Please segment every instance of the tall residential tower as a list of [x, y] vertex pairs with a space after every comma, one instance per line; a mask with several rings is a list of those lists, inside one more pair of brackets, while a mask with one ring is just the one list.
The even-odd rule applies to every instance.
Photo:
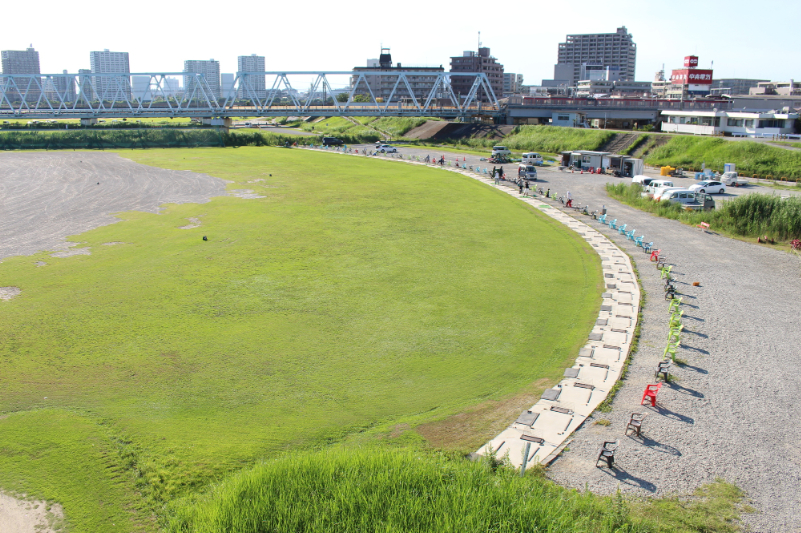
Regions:
[[[219, 61], [211, 60], [185, 60], [183, 72], [188, 73], [202, 74], [207, 85], [201, 85], [202, 90], [211, 90], [210, 98], [219, 99], [221, 95], [220, 66]], [[197, 77], [193, 76], [184, 76], [184, 95], [188, 99], [202, 98], [202, 93], [198, 91], [199, 87], [196, 86]]]
[[566, 42], [559, 44], [558, 55], [558, 62], [554, 70], [554, 79], [567, 81], [570, 86], [575, 86], [579, 80], [583, 80], [582, 75], [588, 76], [588, 72], [595, 71], [615, 72], [620, 81], [635, 81], [636, 51], [636, 45], [633, 41], [625, 26], [617, 29], [616, 33], [600, 34], [587, 34], [567, 35]]
[[[102, 51], [90, 51], [90, 66], [92, 74], [130, 74], [129, 52], [111, 52], [106, 49]], [[92, 83], [95, 99], [108, 101], [117, 100], [123, 97], [130, 99], [131, 95], [130, 76], [93, 76]]]
[[[247, 99], [256, 98], [262, 99], [266, 97], [266, 87], [265, 76], [245, 76], [239, 83], [238, 97]], [[248, 72], [265, 72], [265, 57], [253, 54], [249, 56], [238, 56], [237, 65], [237, 70], [239, 73]]]
[[[0, 57], [2, 64], [2, 72], [5, 74], [40, 74], [39, 54], [32, 46], [23, 51], [7, 50], [0, 52]], [[21, 100], [24, 94], [26, 102], [36, 102], [39, 98], [41, 92], [37, 85], [28, 82], [18, 81], [17, 83], [19, 94], [15, 91], [8, 91], [7, 94], [12, 100]], [[5, 82], [1, 76], [0, 81]]]

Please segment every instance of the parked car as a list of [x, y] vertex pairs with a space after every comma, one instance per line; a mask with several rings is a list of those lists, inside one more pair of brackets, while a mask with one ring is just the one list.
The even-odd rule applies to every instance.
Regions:
[[673, 191], [680, 190], [689, 190], [682, 187], [664, 187], [656, 189], [653, 195], [653, 200], [657, 202], [667, 198], [667, 194]]
[[323, 141], [322, 141], [324, 146], [341, 146], [344, 144], [343, 141], [335, 137], [323, 137]]
[[716, 193], [721, 194], [725, 193], [725, 187], [722, 182], [709, 180], [707, 181], [702, 181], [689, 187], [690, 190], [699, 192], [704, 193], [714, 194]]
[[536, 153], [523, 153], [521, 162], [525, 164], [536, 165], [541, 166], [544, 162], [543, 158], [540, 154]]
[[492, 157], [503, 156], [507, 157], [511, 156], [511, 151], [509, 150], [504, 146], [494, 146], [492, 150], [492, 154], [491, 155]]
[[665, 192], [660, 199], [674, 203], [678, 203], [686, 208], [698, 210], [709, 210], [715, 208], [715, 203], [710, 194], [698, 192], [688, 189], [676, 189]]
[[675, 188], [672, 181], [666, 180], [657, 179], [650, 182], [642, 194], [643, 196], [652, 197], [661, 189], [670, 188]]
[[527, 180], [537, 181], [537, 170], [535, 166], [531, 164], [520, 164], [518, 168], [518, 177], [521, 177]]
[[385, 144], [381, 144], [377, 149], [378, 152], [383, 153], [396, 153], [397, 149], [394, 147], [390, 145]]

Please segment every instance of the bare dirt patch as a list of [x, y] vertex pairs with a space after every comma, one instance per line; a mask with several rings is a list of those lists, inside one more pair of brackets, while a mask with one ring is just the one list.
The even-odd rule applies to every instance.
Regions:
[[252, 190], [248, 189], [236, 189], [229, 192], [230, 195], [245, 199], [249, 199], [266, 198], [262, 195], [259, 195]]
[[225, 195], [226, 181], [203, 174], [157, 168], [139, 164], [112, 153], [50, 151], [52, 152], [5, 152], [0, 155], [0, 187], [3, 203], [3, 215], [0, 219], [0, 259], [17, 255], [31, 255], [39, 251], [65, 251], [68, 247], [65, 243], [67, 237], [119, 221], [115, 214], [128, 211], [159, 213], [165, 204], [204, 203], [212, 197]]
[[463, 448], [471, 450], [477, 449], [509, 425], [521, 412], [537, 402], [545, 389], [554, 384], [552, 380], [542, 378], [531, 384], [517, 396], [501, 401], [486, 401], [470, 409], [442, 420], [421, 425], [416, 427], [416, 431], [435, 447], [442, 448]]
[[64, 513], [62, 507], [57, 504], [50, 505], [43, 501], [30, 501], [16, 498], [0, 493], [0, 530], [4, 533], [56, 533], [63, 530]]
[[107, 246], [109, 246], [121, 244], [125, 244], [124, 242], [120, 241], [114, 241], [110, 242], [102, 243], [102, 245]]
[[37, 261], [34, 263], [37, 267], [46, 266], [47, 264], [47, 263], [43, 261]]
[[179, 229], [191, 229], [199, 227], [201, 223], [200, 219], [195, 217], [190, 217], [186, 219], [190, 222], [190, 224], [183, 226], [179, 227]]
[[21, 289], [17, 287], [9, 286], [11, 287], [0, 287], [0, 300], [9, 300], [17, 296], [21, 293]]
[[263, 182], [264, 180], [263, 178], [260, 178], [256, 179], [247, 181], [247, 183], [254, 183]]

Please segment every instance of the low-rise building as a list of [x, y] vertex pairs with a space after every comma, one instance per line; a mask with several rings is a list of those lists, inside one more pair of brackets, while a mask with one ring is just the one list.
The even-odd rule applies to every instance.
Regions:
[[749, 88], [749, 95], [775, 95], [790, 96], [801, 95], [801, 82], [796, 82], [792, 79], [787, 82], [779, 82], [769, 81], [759, 82], [756, 87]]
[[[410, 99], [413, 94], [418, 103], [422, 106], [436, 83], [438, 74], [445, 71], [443, 67], [419, 66], [402, 66], [400, 62], [394, 67], [389, 48], [382, 48], [379, 60], [369, 59], [366, 67], [353, 67], [353, 72], [358, 74], [352, 76], [350, 83], [355, 95], [369, 96], [371, 90], [374, 97], [386, 101], [392, 96], [392, 101], [397, 102], [404, 99]], [[416, 74], [406, 75], [411, 91], [411, 95], [405, 83], [398, 83], [400, 73], [407, 73], [414, 72]], [[365, 83], [360, 81], [360, 75], [364, 76]]]
[[662, 132], [684, 133], [698, 135], [715, 135], [761, 137], [767, 137], [790, 134], [794, 133], [795, 121], [800, 117], [798, 113], [760, 112], [738, 111], [725, 111], [713, 109], [696, 111], [680, 110], [665, 110], [661, 112], [663, 119], [661, 126]]

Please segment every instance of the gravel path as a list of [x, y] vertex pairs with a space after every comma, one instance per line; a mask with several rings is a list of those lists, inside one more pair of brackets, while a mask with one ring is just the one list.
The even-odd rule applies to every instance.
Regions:
[[157, 213], [160, 205], [167, 203], [203, 203], [211, 197], [226, 195], [225, 181], [204, 174], [155, 168], [135, 163], [113, 153], [91, 152], [52, 152], [13, 152], [0, 154], [0, 259], [14, 255], [29, 255], [42, 250], [66, 250], [69, 245], [65, 241], [68, 236], [119, 221], [113, 213], [132, 210]]
[[[801, 261], [794, 255], [712, 234], [630, 208], [605, 196], [602, 176], [572, 175], [556, 172], [542, 172], [548, 186], [562, 193], [569, 188], [576, 201], [598, 207], [605, 202], [611, 219], [616, 218], [665, 251], [674, 268], [683, 301], [685, 331], [677, 357], [688, 363], [674, 368], [675, 380], [660, 391], [656, 408], [639, 405], [645, 385], [654, 382], [654, 368], [662, 356], [668, 332], [668, 313], [659, 273], [645, 254], [616, 232], [593, 223], [635, 259], [646, 295], [639, 352], [633, 356], [628, 376], [615, 399], [612, 412], [595, 414], [612, 422], [607, 428], [587, 422], [575, 435], [568, 451], [549, 468], [550, 477], [561, 484], [608, 494], [617, 490], [659, 496], [674, 493], [688, 493], [720, 476], [744, 489], [758, 513], [743, 516], [751, 531], [766, 532], [800, 531], [801, 519], [796, 511], [801, 505], [801, 426], [798, 422], [801, 407], [795, 402], [801, 392], [801, 376], [796, 370], [801, 362], [801, 328], [797, 327], [801, 309]], [[621, 439], [615, 472], [593, 466], [601, 441]], [[641, 439], [622, 435], [631, 412], [648, 412]]]

